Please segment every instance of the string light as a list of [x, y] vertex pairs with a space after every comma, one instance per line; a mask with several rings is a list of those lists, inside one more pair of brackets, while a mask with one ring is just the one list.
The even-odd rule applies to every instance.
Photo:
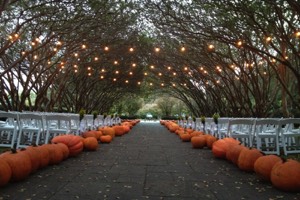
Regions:
[[62, 42], [61, 41], [57, 41], [56, 44], [57, 46], [61, 46], [62, 44]]
[[243, 44], [243, 42], [241, 41], [239, 41], [236, 43], [238, 47], [241, 47]]
[[209, 50], [213, 50], [215, 48], [214, 45], [210, 44], [209, 43], [208, 48]]
[[[39, 38], [35, 38], [31, 43], [32, 46], [39, 45], [37, 44], [41, 41]], [[10, 40], [14, 39], [15, 38], [19, 38], [19, 34], [13, 34], [15, 35], [10, 35], [8, 36]], [[243, 46], [243, 42], [244, 41], [240, 40], [235, 43], [239, 47]], [[269, 36], [264, 38], [266, 42], [271, 42], [273, 38]], [[200, 69], [203, 73], [207, 74], [208, 73], [205, 69], [204, 67], [199, 67], [198, 70]], [[243, 66], [250, 67], [254, 67], [254, 63], [248, 64], [250, 63], [245, 63], [245, 65]], [[293, 36], [300, 37], [300, 31], [296, 31]], [[209, 44], [207, 49], [213, 49], [215, 48], [213, 44]], [[221, 67], [217, 66], [216, 67], [217, 72], [222, 72], [222, 71]], [[232, 64], [228, 66], [233, 69], [237, 69], [237, 67], [233, 64]], [[59, 51], [59, 47], [54, 47], [53, 50], [55, 52]], [[276, 63], [276, 59], [274, 58], [269, 60], [271, 61], [269, 62]], [[158, 52], [160, 51], [160, 47], [155, 47], [155, 51]], [[172, 75], [176, 76], [178, 74], [175, 72], [170, 71], [170, 75], [172, 72]], [[80, 47], [82, 47], [82, 49], [86, 49], [88, 47], [84, 44]], [[183, 45], [180, 49], [182, 51], [186, 51], [186, 49]], [[108, 46], [105, 46], [103, 50], [108, 51], [109, 50]], [[129, 51], [132, 52], [135, 50], [132, 46], [131, 48], [130, 46]], [[38, 55], [33, 55], [34, 60], [38, 59]], [[188, 71], [190, 67], [184, 67], [184, 71]], [[62, 45], [62, 44], [59, 40], [58, 42], [57, 40], [56, 45]], [[151, 70], [152, 69], [156, 69], [154, 65], [150, 65]], [[27, 53], [23, 50], [20, 54], [24, 55]], [[263, 63], [262, 61], [258, 61], [258, 65], [262, 65]], [[136, 63], [132, 63], [131, 65], [132, 67], [136, 67]], [[94, 56], [94, 60], [97, 61], [100, 59], [96, 56], [95, 58]], [[283, 56], [283, 59], [289, 59], [288, 56]], [[74, 53], [74, 57], [78, 57], [78, 53]], [[116, 65], [120, 63], [117, 61], [114, 61], [115, 66]], [[128, 75], [133, 75], [133, 72], [129, 71], [131, 72], [126, 72], [130, 74]], [[171, 69], [170, 65], [166, 68], [171, 71]], [[144, 75], [146, 76], [149, 74], [145, 71]], [[158, 76], [162, 76], [162, 73], [158, 73]], [[115, 71], [116, 74], [119, 74], [119, 71]], [[262, 73], [266, 75], [266, 70]], [[189, 71], [188, 74], [193, 74], [191, 73], [193, 72]], [[49, 66], [51, 63], [49, 60], [48, 62]], [[61, 65], [61, 68], [64, 68], [64, 65]], [[88, 67], [88, 70], [91, 70], [91, 67]], [[102, 72], [105, 72], [104, 68], [103, 70], [102, 68]], [[74, 64], [74, 68], [77, 68], [77, 64], [76, 67]], [[75, 69], [76, 73], [79, 70]], [[89, 76], [91, 75], [89, 72]], [[217, 81], [217, 83], [219, 82], [221, 81]], [[116, 77], [115, 80], [116, 82]]]
[[269, 36], [267, 37], [266, 38], [266, 42], [271, 42], [272, 40], [273, 39]]

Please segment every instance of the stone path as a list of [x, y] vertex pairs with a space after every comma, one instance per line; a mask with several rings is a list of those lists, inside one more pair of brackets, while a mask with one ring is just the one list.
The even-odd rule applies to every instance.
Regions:
[[224, 160], [215, 159], [212, 155], [211, 150], [205, 149], [201, 150], [192, 148], [190, 143], [181, 142], [178, 136], [170, 132], [158, 123], [141, 122], [133, 128], [129, 134], [115, 138], [111, 144], [102, 144], [97, 152], [84, 152], [75, 158], [71, 158], [56, 166], [50, 166], [37, 172], [24, 181], [10, 184], [0, 190], [0, 200], [39, 200], [43, 199], [56, 200], [82, 199], [86, 200], [121, 199], [127, 200], [136, 199], [163, 199], [167, 200], [210, 199], [224, 200], [247, 199], [263, 200], [282, 199], [300, 199], [300, 194], [282, 192], [272, 187], [270, 183], [260, 182], [255, 174], [242, 172], [234, 165]]

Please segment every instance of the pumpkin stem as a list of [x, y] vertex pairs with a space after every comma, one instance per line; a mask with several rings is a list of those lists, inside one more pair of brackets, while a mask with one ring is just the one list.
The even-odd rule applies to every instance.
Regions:
[[38, 146], [34, 141], [32, 144], [33, 147], [37, 147]]
[[14, 143], [13, 148], [11, 148], [11, 152], [14, 154], [17, 153], [16, 146], [17, 148], [17, 143]]
[[281, 157], [281, 159], [283, 163], [287, 162], [287, 158], [283, 157]]

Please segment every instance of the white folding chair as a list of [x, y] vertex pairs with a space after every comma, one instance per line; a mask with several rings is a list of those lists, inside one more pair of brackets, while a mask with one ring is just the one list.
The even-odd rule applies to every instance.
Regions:
[[266, 154], [275, 154], [280, 155], [280, 150], [279, 137], [280, 127], [281, 123], [279, 119], [269, 119], [265, 118], [267, 119], [256, 119], [254, 129], [254, 135], [256, 142], [256, 148], [262, 151]]
[[84, 116], [84, 117], [81, 122], [83, 126], [82, 128], [81, 126], [81, 130], [83, 128], [82, 132], [83, 131], [90, 129], [94, 129], [94, 116], [91, 114], [87, 114], [85, 115]]
[[251, 147], [252, 147], [253, 143], [252, 145], [253, 137], [252, 132], [255, 120], [254, 119], [246, 118], [237, 118], [233, 119], [230, 119], [229, 122], [227, 135], [230, 137], [237, 139], [246, 146]]
[[13, 148], [16, 142], [19, 126], [19, 124], [18, 113], [14, 112], [9, 112], [1, 111], [0, 114], [0, 118], [4, 120], [0, 122], [0, 147], [8, 147]]
[[227, 135], [229, 123], [229, 118], [219, 118], [218, 120], [218, 124], [214, 127], [217, 127], [217, 129], [213, 131], [217, 132], [216, 133], [215, 135], [220, 139], [225, 137], [229, 137]]
[[196, 118], [195, 125], [195, 130], [200, 131], [204, 130], [203, 129], [203, 125], [201, 121], [201, 118]]
[[26, 147], [29, 145], [35, 144], [37, 145], [41, 144], [41, 134], [44, 132], [43, 117], [41, 114], [27, 113], [20, 113], [19, 116], [19, 132], [17, 142], [17, 148], [22, 147]]
[[74, 133], [75, 135], [79, 135], [80, 125], [80, 118], [79, 114], [74, 114], [70, 113], [72, 114], [68, 114], [68, 116], [70, 120], [70, 133]]
[[97, 122], [95, 122], [97, 127], [102, 127], [104, 124], [104, 116], [102, 115], [98, 115], [95, 121]]
[[107, 115], [104, 120], [104, 126], [108, 126], [112, 125], [111, 122], [111, 116], [109, 115]]
[[57, 135], [64, 134], [66, 134], [70, 132], [70, 117], [64, 114], [45, 114], [44, 117], [45, 118], [46, 130], [45, 144], [48, 144], [51, 139]]
[[215, 134], [215, 130], [214, 132], [216, 124], [214, 123], [213, 118], [206, 118], [205, 121], [205, 127], [204, 129], [205, 133], [213, 135]]
[[282, 147], [283, 145], [283, 150], [285, 155], [290, 154], [296, 153], [300, 153], [300, 118], [290, 118], [286, 119], [282, 119], [281, 122], [281, 127], [282, 127], [280, 132]]
[[194, 128], [193, 124], [194, 125], [192, 117], [188, 117], [188, 119], [186, 121], [186, 128], [190, 128], [193, 129]]

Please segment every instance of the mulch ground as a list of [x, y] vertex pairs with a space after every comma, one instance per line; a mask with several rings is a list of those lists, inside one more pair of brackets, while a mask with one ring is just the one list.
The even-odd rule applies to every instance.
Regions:
[[83, 152], [78, 157], [70, 158], [58, 165], [48, 167], [37, 172], [24, 181], [9, 184], [0, 190], [0, 200], [39, 200], [43, 199], [56, 200], [82, 199], [86, 200], [105, 199], [168, 199], [172, 200], [197, 199], [213, 199], [222, 200], [251, 199], [260, 200], [287, 199], [291, 200], [300, 199], [300, 193], [287, 193], [277, 190], [269, 183], [261, 182], [254, 173], [243, 172], [227, 161], [214, 158], [210, 149], [193, 149], [190, 143], [182, 142], [177, 135], [171, 133], [157, 122], [141, 122], [132, 129], [129, 134], [116, 138], [109, 144], [101, 144], [97, 152]]

